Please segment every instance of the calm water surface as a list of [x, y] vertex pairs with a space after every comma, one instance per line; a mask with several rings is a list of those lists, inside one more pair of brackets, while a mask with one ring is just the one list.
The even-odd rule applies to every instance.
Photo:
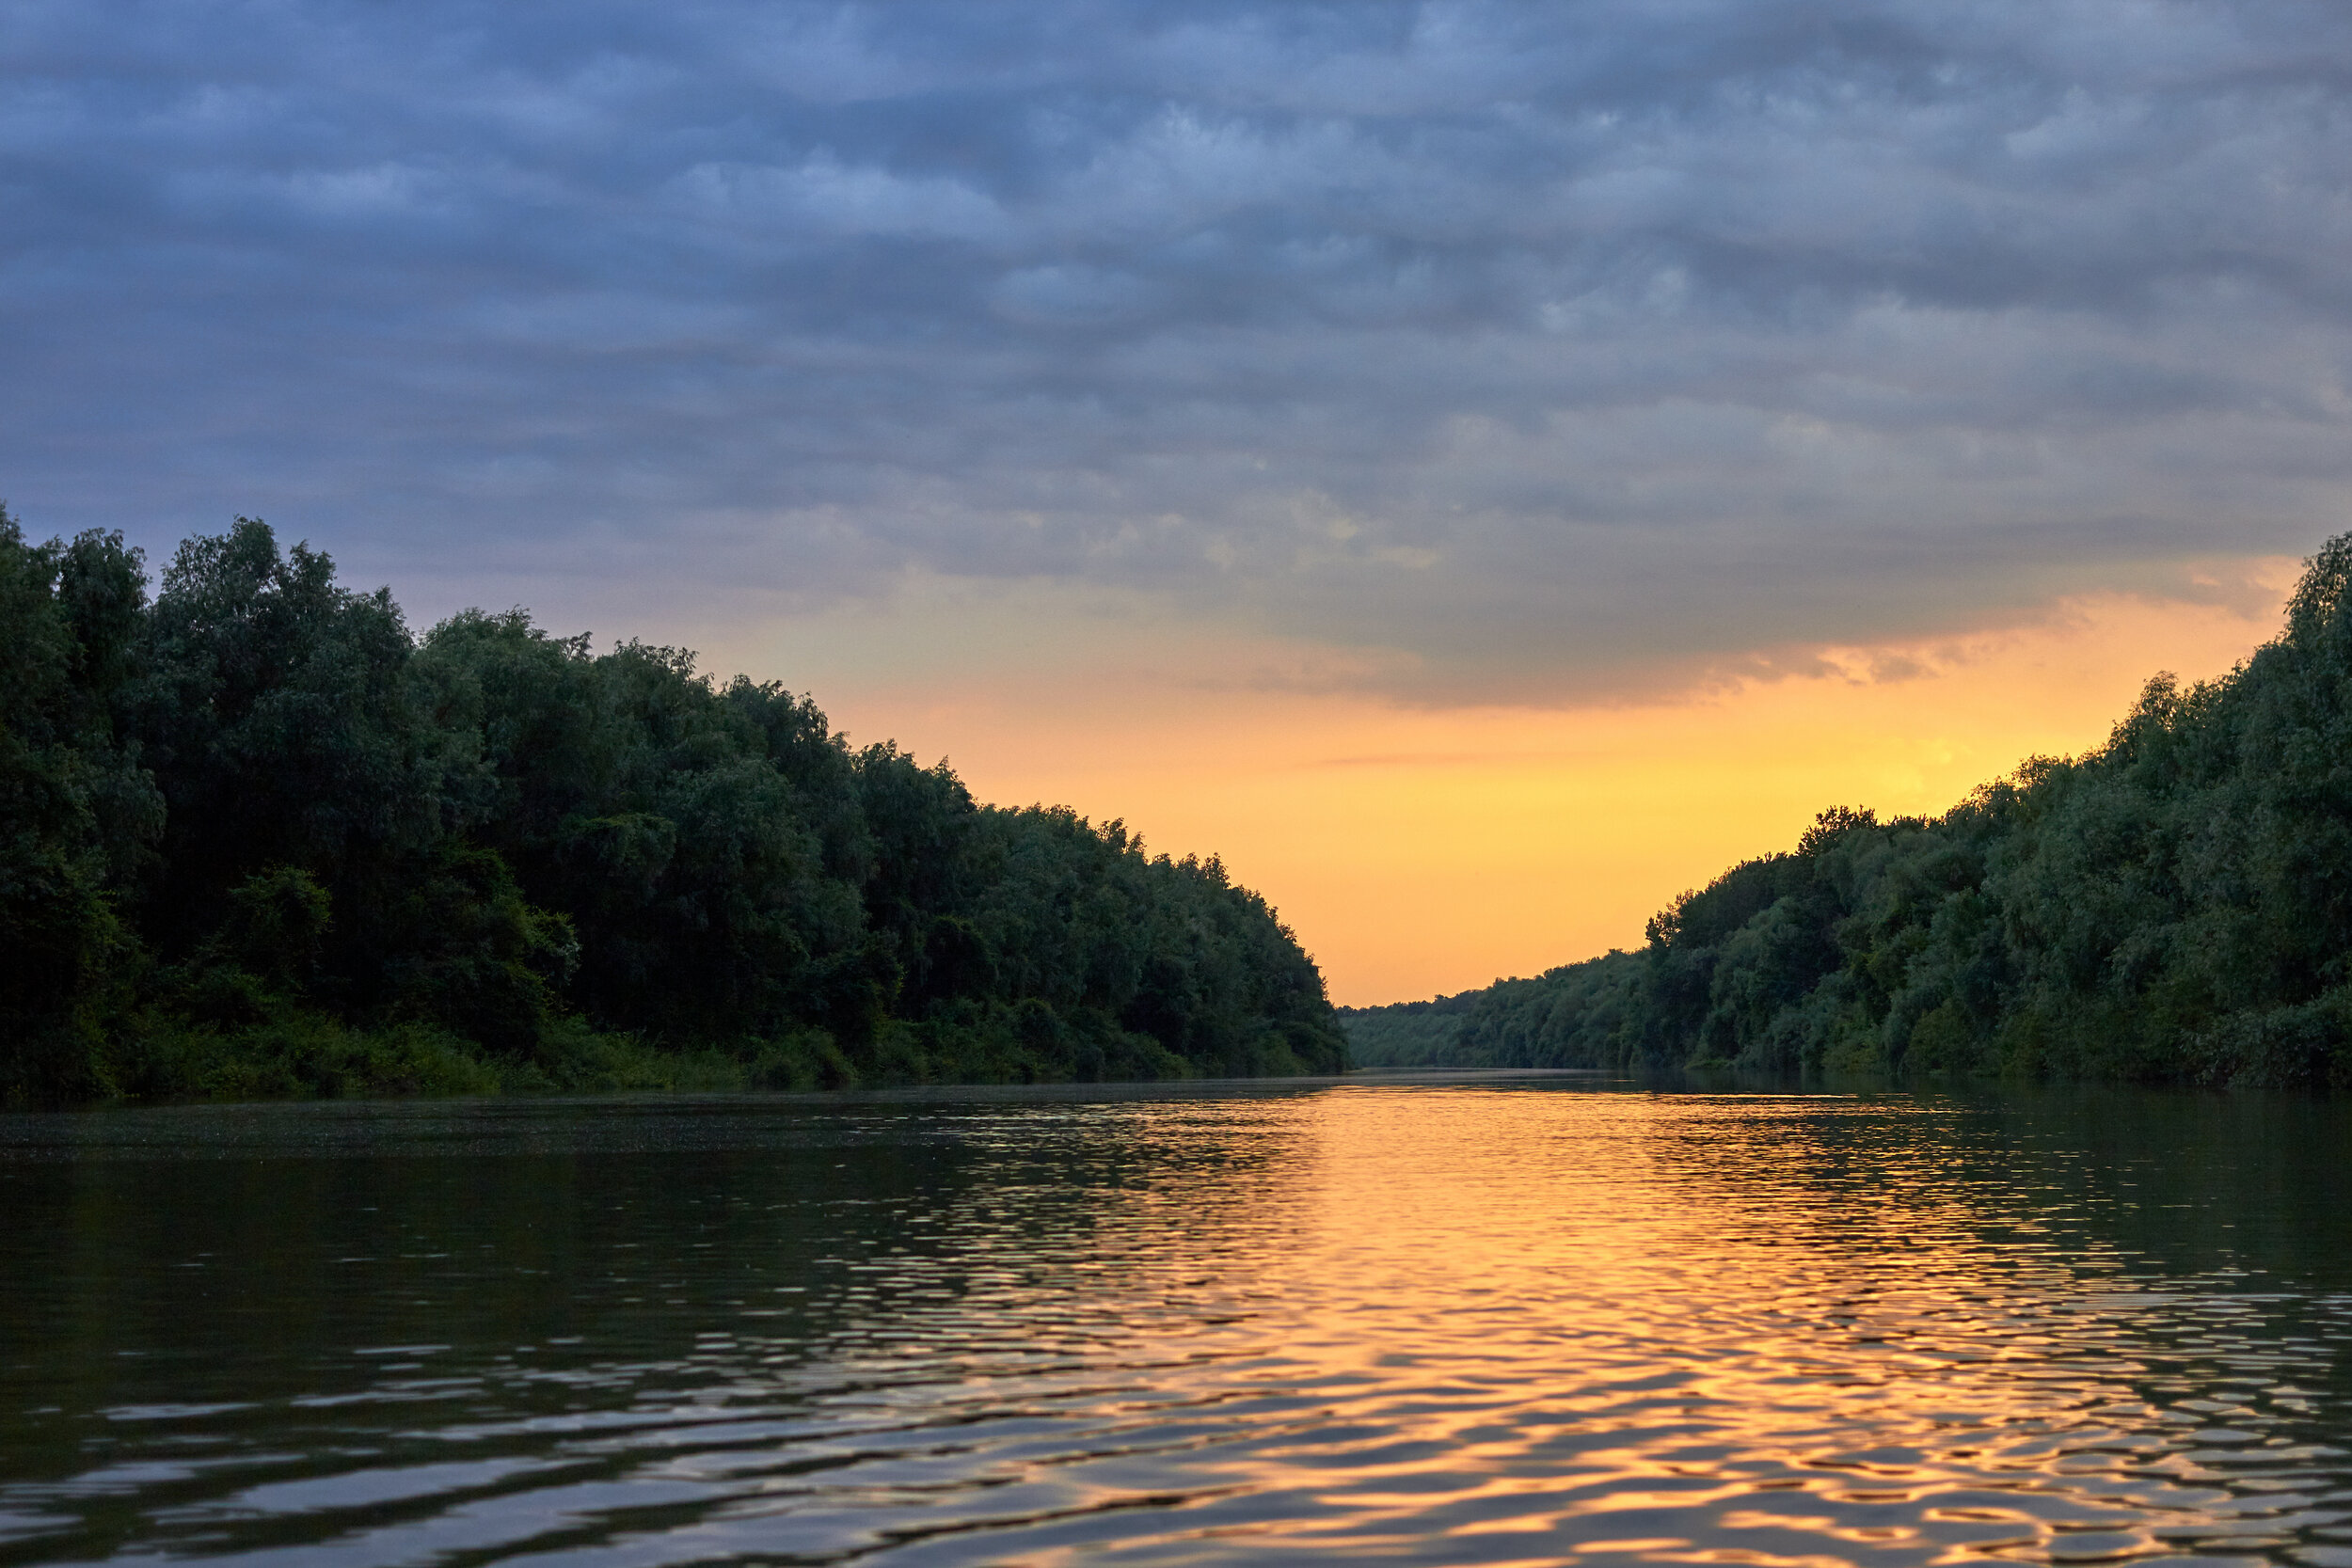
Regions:
[[2352, 1116], [2344, 1105], [2109, 1092], [1970, 1098], [1653, 1093], [1575, 1079], [1304, 1086], [1130, 1095], [237, 1108], [0, 1119], [0, 1562], [226, 1559], [249, 1563], [1180, 1562], [1234, 1561], [1910, 1563], [2201, 1559], [2352, 1568]]

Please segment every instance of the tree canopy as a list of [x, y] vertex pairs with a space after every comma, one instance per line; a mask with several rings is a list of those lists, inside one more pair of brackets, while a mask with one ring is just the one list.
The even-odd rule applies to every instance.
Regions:
[[1645, 944], [1448, 1000], [1450, 1026], [1435, 1035], [1393, 1008], [1343, 1015], [1366, 1059], [1397, 1064], [1626, 1068], [1720, 1064], [1774, 1069], [1869, 1069], [2289, 1086], [2352, 1086], [2352, 533], [2330, 540], [2308, 563], [2279, 636], [2227, 675], [2187, 687], [2158, 673], [2101, 748], [2074, 759], [2038, 757], [1938, 816], [1891, 818], [1842, 806], [1822, 813], [1791, 850], [1746, 862], [1674, 900], [1648, 923]]
[[0, 510], [0, 1095], [18, 1102], [198, 1094], [378, 1092], [389, 1089], [1104, 1079], [1340, 1070], [1347, 1058], [1319, 972], [1272, 910], [1216, 861], [1151, 856], [1120, 821], [1100, 827], [1066, 809], [980, 805], [944, 762], [927, 768], [889, 743], [852, 748], [810, 699], [773, 684], [707, 679], [684, 649], [551, 636], [523, 613], [466, 612], [416, 636], [389, 594], [342, 587], [329, 559], [250, 519], [182, 544], [151, 596], [141, 554], [109, 532], [36, 545]]

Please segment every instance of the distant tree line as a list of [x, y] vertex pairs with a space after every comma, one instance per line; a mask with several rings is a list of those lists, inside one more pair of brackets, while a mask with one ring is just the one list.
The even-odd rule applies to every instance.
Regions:
[[1459, 1061], [1456, 1046], [1463, 1027], [1486, 993], [1473, 989], [1451, 995], [1377, 1006], [1338, 1009], [1351, 1044], [1351, 1058], [1355, 1067], [1375, 1069], [1450, 1065]]
[[1212, 860], [1152, 858], [1120, 822], [1100, 828], [1065, 809], [979, 806], [945, 763], [926, 768], [888, 743], [852, 749], [808, 698], [740, 677], [722, 686], [697, 674], [691, 653], [631, 642], [601, 654], [512, 613], [466, 612], [415, 637], [389, 594], [340, 587], [330, 559], [250, 520], [182, 545], [151, 598], [141, 556], [114, 532], [36, 545], [0, 510], [0, 1099], [22, 1104], [138, 1097], [609, 1087], [803, 1086], [893, 1081], [1087, 1080], [1338, 1070], [1346, 1055], [1319, 972], [1266, 904]]
[[2073, 760], [2037, 758], [1939, 816], [1880, 820], [1868, 810], [1824, 811], [1792, 850], [1745, 862], [1674, 901], [1648, 923], [1646, 944], [1432, 1004], [1343, 1012], [1359, 1060], [1370, 1064], [1628, 1068], [1718, 1065], [1771, 1069], [1888, 1069], [2276, 1086], [2352, 1086], [2352, 533], [2333, 539], [2306, 565], [2280, 635], [2228, 675], [2186, 688], [2160, 673], [2100, 750]]

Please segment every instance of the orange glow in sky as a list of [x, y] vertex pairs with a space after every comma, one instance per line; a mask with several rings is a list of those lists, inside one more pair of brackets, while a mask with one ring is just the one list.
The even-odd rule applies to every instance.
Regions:
[[[1069, 804], [1100, 822], [1120, 816], [1158, 852], [1220, 854], [1238, 879], [1266, 895], [1324, 969], [1335, 1002], [1364, 1006], [1449, 992], [1639, 943], [1646, 917], [1684, 887], [1703, 884], [1737, 860], [1790, 846], [1818, 811], [1834, 803], [1870, 807], [1883, 815], [1938, 812], [2034, 753], [2074, 753], [2098, 745], [2156, 670], [2193, 679], [2222, 673], [2274, 634], [2296, 562], [2239, 563], [2264, 591], [2201, 605], [2117, 595], [2067, 600], [2037, 625], [1908, 645], [1814, 649], [1780, 662], [1810, 673], [1720, 682], [1697, 693], [1560, 709], [1400, 707], [1368, 696], [1253, 682], [1248, 657], [1144, 626], [997, 605], [938, 605], [919, 638], [905, 613], [803, 626], [707, 659], [706, 667], [773, 672], [808, 689], [856, 742], [891, 737], [927, 762], [946, 754], [981, 800]], [[945, 673], [923, 650], [945, 644], [999, 651]]]

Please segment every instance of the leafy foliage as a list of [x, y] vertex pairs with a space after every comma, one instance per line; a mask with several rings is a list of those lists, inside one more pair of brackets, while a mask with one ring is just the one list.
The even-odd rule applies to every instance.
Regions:
[[181, 546], [150, 603], [141, 558], [114, 534], [35, 546], [0, 512], [0, 937], [13, 957], [0, 989], [0, 1095], [34, 1103], [119, 1095], [478, 1091], [496, 1086], [803, 1086], [893, 1079], [1078, 1079], [1339, 1070], [1346, 1052], [1318, 972], [1264, 902], [1209, 862], [1150, 857], [1120, 822], [1100, 829], [1068, 811], [980, 806], [944, 763], [927, 769], [889, 744], [850, 749], [810, 700], [771, 685], [706, 680], [684, 650], [551, 637], [521, 614], [464, 613], [415, 638], [389, 594], [341, 588], [329, 560], [250, 519]]
[[1406, 1068], [1453, 1059], [1462, 1029], [1485, 992], [1470, 990], [1451, 996], [1359, 1008], [1343, 1007], [1338, 1012], [1349, 1039], [1352, 1058], [1360, 1069]]
[[2280, 637], [2225, 677], [2187, 688], [2160, 673], [2099, 750], [2074, 760], [2038, 758], [1938, 817], [1887, 820], [1847, 807], [1824, 812], [1793, 850], [1745, 863], [1675, 900], [1649, 922], [1646, 944], [1475, 992], [1452, 1040], [1424, 1047], [1412, 1059], [1454, 1065], [1607, 1067], [1724, 1064], [1772, 1069], [1928, 1070], [2282, 1086], [2352, 1086], [2352, 535], [2344, 535], [2309, 561]]

